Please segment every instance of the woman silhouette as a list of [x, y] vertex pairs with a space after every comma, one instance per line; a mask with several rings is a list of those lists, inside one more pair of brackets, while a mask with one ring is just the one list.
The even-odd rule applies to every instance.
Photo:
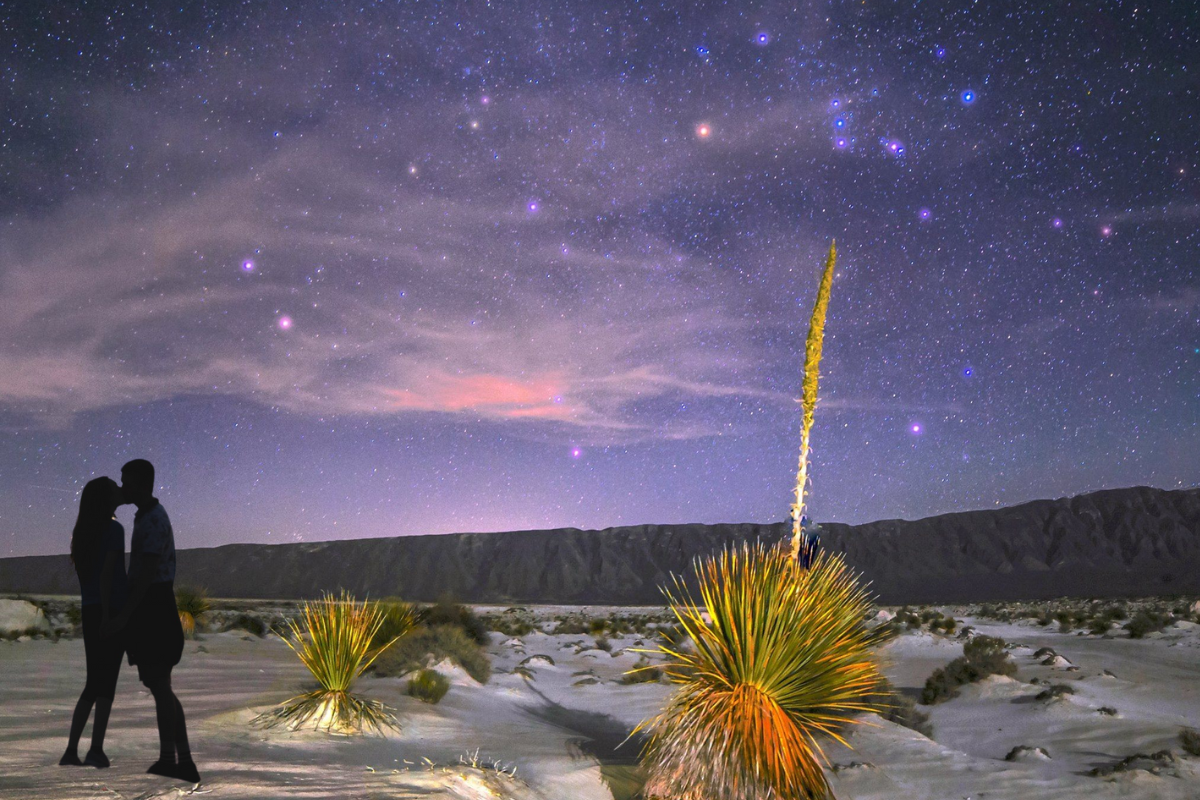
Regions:
[[[120, 634], [102, 638], [101, 629], [105, 621], [120, 611], [125, 601], [126, 581], [124, 550], [124, 529], [114, 517], [115, 509], [125, 502], [120, 487], [109, 477], [99, 477], [86, 484], [81, 495], [79, 514], [72, 535], [70, 551], [81, 587], [82, 623], [86, 658], [87, 680], [74, 711], [66, 750], [59, 765], [89, 765], [99, 768], [109, 767], [109, 761], [102, 748], [124, 650]], [[90, 749], [81, 763], [76, 748], [93, 706], [95, 711]]]

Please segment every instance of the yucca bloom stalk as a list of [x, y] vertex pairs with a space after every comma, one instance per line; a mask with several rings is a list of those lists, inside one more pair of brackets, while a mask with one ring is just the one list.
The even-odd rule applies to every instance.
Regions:
[[818, 398], [819, 368], [822, 355], [825, 323], [830, 298], [832, 281], [836, 263], [836, 240], [830, 247], [810, 321], [806, 342], [804, 372], [801, 402], [802, 414], [801, 441], [798, 470], [794, 492], [794, 502], [791, 508], [792, 524], [792, 558], [799, 559], [804, 540], [801, 521], [805, 510], [805, 495], [808, 479], [811, 430]]
[[698, 601], [679, 578], [664, 592], [681, 629], [695, 646], [666, 645], [659, 650], [666, 660], [660, 666], [677, 689], [660, 715], [640, 726], [649, 735], [642, 759], [648, 771], [647, 796], [667, 800], [772, 800], [829, 797], [830, 789], [819, 762], [823, 758], [817, 736], [826, 735], [840, 741], [858, 712], [882, 710], [877, 693], [883, 679], [871, 651], [880, 635], [862, 624], [870, 599], [839, 555], [819, 555], [807, 570], [800, 569], [785, 547], [753, 543], [697, 561]]
[[374, 650], [370, 643], [384, 621], [386, 614], [374, 603], [357, 601], [345, 591], [336, 597], [327, 593], [319, 600], [305, 602], [302, 607], [302, 624], [288, 620], [291, 637], [283, 639], [309, 670], [320, 686], [318, 690], [291, 699], [277, 708], [256, 717], [255, 721], [268, 728], [285, 722], [292, 729], [311, 723], [315, 728], [340, 733], [355, 733], [370, 727], [382, 732], [384, 727], [397, 727], [395, 719], [381, 702], [357, 698], [349, 692], [352, 684], [404, 631]]

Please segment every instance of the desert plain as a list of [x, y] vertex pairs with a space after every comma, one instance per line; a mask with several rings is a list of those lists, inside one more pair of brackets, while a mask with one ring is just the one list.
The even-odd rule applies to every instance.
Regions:
[[[638, 724], [658, 711], [672, 687], [661, 679], [633, 681], [627, 673], [637, 665], [654, 664], [669, 617], [664, 608], [532, 606], [474, 608], [489, 625], [490, 678], [480, 683], [450, 658], [431, 665], [451, 680], [450, 690], [434, 705], [407, 695], [407, 677], [364, 675], [354, 689], [393, 708], [400, 728], [381, 735], [350, 736], [252, 725], [254, 717], [314, 685], [302, 664], [274, 631], [261, 636], [230, 625], [236, 611], [275, 621], [294, 610], [292, 603], [222, 601], [207, 628], [188, 641], [173, 683], [185, 709], [202, 783], [194, 787], [143, 773], [157, 748], [152, 700], [127, 666], [121, 674], [106, 747], [111, 768], [57, 767], [74, 703], [84, 680], [83, 639], [47, 628], [0, 642], [0, 797], [34, 800], [180, 797], [193, 794], [222, 798], [380, 798], [623, 800], [639, 796], [638, 740], [626, 738]], [[1154, 798], [1189, 800], [1200, 797], [1200, 758], [1186, 747], [1181, 732], [1200, 726], [1200, 631], [1194, 598], [1120, 603], [1130, 613], [1108, 625], [1082, 627], [1061, 609], [1085, 607], [1084, 602], [882, 609], [870, 623], [892, 625], [896, 635], [878, 652], [898, 693], [917, 700], [930, 674], [962, 655], [964, 642], [979, 634], [1000, 637], [1017, 671], [961, 686], [957, 696], [914, 708], [928, 719], [923, 733], [871, 714], [850, 730], [847, 746], [827, 741], [828, 773], [837, 798], [855, 799]], [[1159, 629], [1132, 635], [1126, 626], [1139, 607], [1183, 610]], [[55, 598], [34, 598], [54, 618]]]

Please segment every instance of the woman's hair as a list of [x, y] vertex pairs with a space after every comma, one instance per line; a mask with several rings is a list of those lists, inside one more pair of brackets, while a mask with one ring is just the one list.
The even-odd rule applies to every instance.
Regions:
[[72, 533], [70, 555], [77, 572], [82, 573], [89, 569], [99, 550], [100, 544], [100, 536], [108, 522], [112, 519], [112, 494], [118, 486], [111, 478], [103, 476], [89, 481], [85, 486], [81, 494], [79, 514]]

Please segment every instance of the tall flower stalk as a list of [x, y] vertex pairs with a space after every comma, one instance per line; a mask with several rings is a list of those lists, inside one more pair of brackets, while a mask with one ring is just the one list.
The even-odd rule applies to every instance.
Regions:
[[802, 523], [805, 507], [805, 496], [808, 480], [811, 434], [818, 397], [819, 367], [822, 355], [825, 323], [830, 298], [832, 281], [836, 263], [836, 241], [831, 243], [810, 321], [806, 342], [801, 404], [802, 412], [801, 441], [798, 470], [794, 492], [794, 502], [791, 507], [792, 527], [791, 555], [793, 559], [799, 560], [805, 539]]
[[840, 555], [815, 553], [809, 546], [802, 523], [808, 477], [811, 429], [816, 407], [825, 322], [836, 263], [836, 245], [831, 243], [807, 335], [802, 398], [801, 450], [792, 511], [793, 533], [790, 551], [784, 545], [748, 544], [696, 561], [698, 599], [679, 577], [664, 593], [683, 633], [659, 650], [662, 670], [678, 687], [661, 713], [641, 726], [649, 734], [642, 758], [648, 773], [647, 796], [656, 800], [796, 800], [831, 797], [832, 791], [822, 768], [821, 736], [840, 741], [860, 712], [884, 710], [883, 678], [872, 650], [884, 637], [884, 628], [871, 629], [862, 623], [871, 603], [868, 594]]

